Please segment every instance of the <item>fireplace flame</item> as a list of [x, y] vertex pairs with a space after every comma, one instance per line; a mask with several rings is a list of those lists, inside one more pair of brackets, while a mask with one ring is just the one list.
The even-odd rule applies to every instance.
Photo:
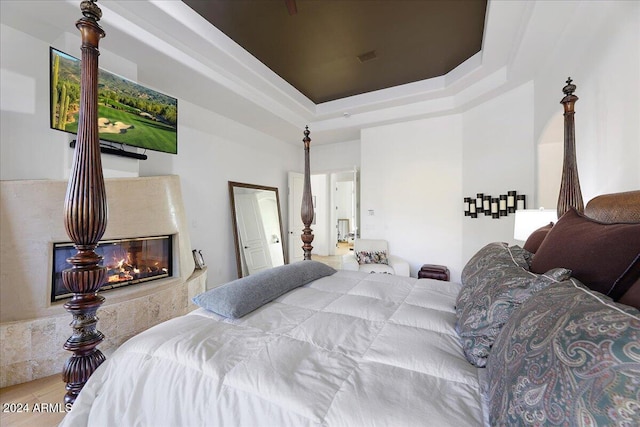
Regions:
[[125, 258], [118, 259], [114, 255], [113, 263], [107, 267], [108, 269], [108, 283], [116, 283], [139, 279], [160, 275], [164, 275], [168, 274], [168, 267], [162, 267], [161, 262], [155, 261], [149, 265], [135, 265], [130, 261], [131, 257], [129, 253], [123, 254]]

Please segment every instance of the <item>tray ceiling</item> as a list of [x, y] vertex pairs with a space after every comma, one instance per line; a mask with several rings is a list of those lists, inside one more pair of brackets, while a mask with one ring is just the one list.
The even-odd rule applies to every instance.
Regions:
[[305, 0], [184, 0], [182, 1], [316, 104], [444, 75], [481, 50], [487, 0], [431, 0], [327, 1]]

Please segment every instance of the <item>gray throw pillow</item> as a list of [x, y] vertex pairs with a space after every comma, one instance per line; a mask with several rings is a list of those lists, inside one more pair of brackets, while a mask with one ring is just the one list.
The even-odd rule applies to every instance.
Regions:
[[325, 264], [315, 261], [308, 260], [264, 270], [243, 278], [235, 280], [200, 294], [193, 298], [193, 302], [201, 307], [225, 317], [232, 318], [240, 318], [267, 303], [293, 289], [304, 285], [320, 278], [334, 274], [336, 270]]

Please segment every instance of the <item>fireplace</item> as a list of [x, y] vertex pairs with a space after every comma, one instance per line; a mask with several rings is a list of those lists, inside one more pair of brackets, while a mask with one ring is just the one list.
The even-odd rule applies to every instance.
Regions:
[[[62, 205], [69, 182], [61, 180], [2, 180], [0, 184], [0, 237], [1, 254], [0, 271], [0, 334], [2, 338], [2, 351], [0, 357], [0, 388], [60, 373], [69, 356], [69, 352], [63, 349], [63, 343], [70, 337], [72, 316], [63, 308], [64, 299], [51, 303], [51, 294], [53, 271], [56, 267], [53, 263], [54, 242], [69, 242], [62, 215]], [[129, 338], [159, 323], [186, 314], [198, 307], [191, 303], [192, 298], [206, 289], [207, 267], [195, 271], [187, 220], [182, 198], [180, 179], [177, 175], [125, 178], [107, 178], [105, 182], [109, 208], [109, 223], [102, 240], [114, 241], [127, 237], [166, 236], [172, 249], [165, 251], [170, 262], [168, 277], [106, 291], [104, 303], [97, 312], [99, 319], [97, 327], [106, 337], [99, 347], [107, 357]], [[137, 203], [122, 203], [122, 194]], [[70, 252], [67, 244], [67, 253], [58, 256], [63, 262]], [[104, 266], [110, 260], [105, 255]], [[58, 272], [66, 267], [58, 267]]]
[[[99, 290], [103, 291], [133, 285], [172, 276], [172, 235], [150, 237], [109, 240], [100, 241], [95, 252], [102, 257], [101, 265], [107, 267], [108, 275], [107, 280]], [[53, 269], [51, 303], [73, 296], [65, 287], [62, 280], [62, 271], [72, 267], [66, 260], [77, 252], [72, 243], [54, 243], [53, 254]]]

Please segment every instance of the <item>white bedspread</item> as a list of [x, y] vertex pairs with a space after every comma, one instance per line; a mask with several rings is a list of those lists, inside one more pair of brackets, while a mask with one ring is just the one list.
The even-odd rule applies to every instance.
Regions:
[[231, 321], [201, 309], [189, 315], [171, 320], [148, 330], [127, 342], [93, 374], [63, 422], [63, 426], [197, 426], [214, 425], [237, 426], [299, 426], [316, 425], [339, 426], [474, 426], [483, 424], [478, 370], [466, 361], [454, 329], [455, 319], [454, 303], [460, 285], [442, 281], [345, 271], [339, 272], [288, 293], [239, 320]]

